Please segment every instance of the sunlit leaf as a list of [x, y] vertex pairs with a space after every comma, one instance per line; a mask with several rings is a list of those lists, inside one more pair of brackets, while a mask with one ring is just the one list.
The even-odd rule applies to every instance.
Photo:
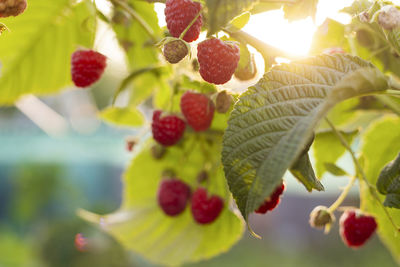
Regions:
[[71, 84], [70, 65], [70, 57], [79, 44], [91, 48], [95, 29], [87, 27], [87, 21], [94, 18], [94, 12], [90, 3], [84, 1], [74, 7], [69, 0], [48, 1], [44, 0], [38, 0], [29, 2], [29, 7], [22, 15], [15, 18], [7, 18], [2, 20], [10, 30], [3, 33], [0, 37], [0, 59], [2, 66], [0, 77], [0, 104], [12, 104], [22, 95], [31, 93], [40, 95], [58, 92], [65, 86]]
[[143, 124], [144, 120], [142, 113], [135, 108], [125, 108], [113, 107], [109, 107], [104, 110], [100, 112], [99, 116], [105, 121], [116, 125], [123, 126], [137, 127]]
[[[376, 184], [379, 174], [383, 167], [396, 157], [400, 150], [400, 131], [394, 129], [400, 129], [400, 119], [392, 117], [386, 117], [376, 123], [371, 125], [367, 132], [363, 136], [361, 153], [365, 163], [364, 168], [369, 183], [373, 186]], [[374, 215], [377, 220], [379, 237], [392, 253], [397, 262], [400, 263], [400, 236], [393, 227], [383, 209], [377, 202], [371, 194], [364, 182], [361, 182], [361, 207], [368, 212]], [[400, 225], [400, 210], [388, 208], [388, 211], [394, 222]], [[384, 196], [380, 194], [380, 201], [384, 202]]]
[[394, 208], [400, 209], [400, 152], [396, 158], [385, 166], [382, 170], [379, 176], [377, 183], [377, 188], [381, 194], [387, 195], [384, 204], [389, 207]]
[[378, 70], [368, 63], [358, 58], [347, 55], [339, 55], [331, 56], [325, 55], [274, 67], [254, 86], [249, 88], [240, 98], [231, 114], [224, 137], [222, 157], [225, 173], [230, 189], [243, 216], [247, 219], [248, 214], [254, 211], [275, 188], [288, 168], [294, 163], [312, 136], [314, 129], [320, 120], [335, 104], [348, 98], [364, 94], [387, 89], [387, 80]]
[[222, 197], [225, 201], [225, 205], [221, 214], [214, 223], [207, 225], [200, 225], [194, 222], [189, 205], [183, 213], [176, 217], [169, 217], [164, 214], [157, 203], [157, 192], [161, 177], [161, 173], [166, 169], [173, 169], [177, 176], [191, 186], [193, 191], [198, 185], [196, 177], [205, 161], [219, 163], [221, 138], [217, 138], [203, 147], [209, 152], [207, 158], [200, 152], [203, 145], [195, 138], [191, 137], [184, 140], [182, 147], [174, 147], [168, 148], [166, 156], [161, 160], [156, 161], [152, 158], [149, 145], [144, 146], [143, 150], [134, 160], [124, 175], [125, 185], [124, 201], [121, 208], [118, 212], [102, 218], [93, 214], [83, 213], [84, 218], [100, 223], [102, 227], [113, 235], [128, 248], [139, 253], [152, 262], [164, 265], [174, 266], [209, 258], [226, 251], [241, 238], [243, 230], [243, 223], [230, 209], [230, 196], [221, 167], [213, 168], [209, 174], [208, 191]]

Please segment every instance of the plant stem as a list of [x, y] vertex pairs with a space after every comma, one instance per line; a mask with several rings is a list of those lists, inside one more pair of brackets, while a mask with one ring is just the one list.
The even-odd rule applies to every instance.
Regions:
[[193, 20], [190, 23], [186, 28], [181, 34], [179, 37], [179, 39], [183, 39], [183, 38], [187, 32], [189, 30], [199, 17], [201, 15], [202, 9], [200, 9], [200, 10]]
[[140, 15], [139, 13], [138, 13], [127, 4], [121, 0], [111, 0], [111, 1], [114, 5], [119, 7], [126, 11], [130, 16], [136, 20], [147, 33], [154, 43], [157, 43], [157, 38], [156, 38], [153, 30], [148, 24]]
[[352, 176], [349, 182], [343, 190], [339, 197], [337, 199], [328, 209], [328, 210], [331, 214], [333, 212], [340, 206], [347, 196], [350, 190], [354, 184], [357, 178], [357, 176]]
[[357, 172], [356, 170], [357, 175], [355, 176], [356, 178], [359, 174], [360, 176], [367, 186], [371, 194], [376, 201], [377, 201], [384, 211], [385, 215], [386, 215], [390, 222], [397, 232], [400, 232], [400, 229], [396, 224], [384, 205], [382, 203], [376, 191], [376, 190], [368, 181], [365, 173], [353, 150], [351, 148], [347, 141], [343, 136], [336, 128], [332, 122], [327, 118], [325, 118], [326, 121], [329, 125], [335, 134], [339, 139], [341, 143], [346, 149], [350, 154], [356, 167]]

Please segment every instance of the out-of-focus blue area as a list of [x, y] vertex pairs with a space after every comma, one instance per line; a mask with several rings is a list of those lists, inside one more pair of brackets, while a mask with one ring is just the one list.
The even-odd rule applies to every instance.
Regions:
[[[140, 256], [126, 250], [111, 237], [76, 217], [76, 209], [81, 208], [102, 214], [116, 210], [120, 206], [122, 189], [121, 175], [131, 156], [125, 149], [124, 137], [132, 132], [131, 130], [119, 129], [100, 124], [92, 132], [83, 134], [70, 129], [63, 137], [50, 137], [15, 108], [2, 108], [0, 112], [0, 267], [77, 266], [105, 266], [110, 267], [153, 266]], [[316, 205], [331, 205], [339, 192], [338, 184], [342, 185], [346, 184], [346, 179], [334, 178], [323, 181], [329, 193], [308, 194], [294, 179], [287, 178], [287, 190], [278, 209], [264, 216], [254, 215], [251, 219], [252, 228], [264, 238], [258, 240], [245, 233], [244, 237], [232, 250], [213, 259], [186, 266], [339, 266], [396, 266], [390, 255], [375, 236], [364, 248], [353, 250], [346, 247], [340, 239], [336, 225], [328, 236], [310, 227], [308, 223], [308, 215]], [[82, 233], [92, 241], [94, 247], [88, 252], [83, 253], [76, 250], [74, 243], [75, 233]], [[53, 98], [47, 103], [60, 113], [64, 112]], [[345, 205], [358, 205], [356, 194]]]

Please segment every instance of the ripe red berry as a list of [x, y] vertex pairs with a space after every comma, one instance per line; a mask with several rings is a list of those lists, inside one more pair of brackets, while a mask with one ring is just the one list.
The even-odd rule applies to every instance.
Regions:
[[[195, 18], [201, 10], [201, 4], [190, 0], [167, 0], [166, 3], [165, 14], [167, 25], [169, 31], [172, 36], [178, 38], [181, 34], [189, 25]], [[202, 16], [200, 15], [194, 23], [186, 33], [183, 38], [185, 41], [190, 42], [197, 40], [199, 36], [201, 30], [202, 22]]]
[[215, 195], [208, 197], [206, 189], [202, 188], [199, 188], [193, 193], [191, 201], [192, 203], [191, 208], [192, 214], [196, 222], [200, 224], [207, 224], [211, 223], [217, 219], [221, 212], [223, 208], [224, 204], [223, 200], [219, 196]]
[[27, 6], [27, 1], [25, 0], [0, 0], [0, 17], [18, 16], [19, 14], [23, 13]]
[[78, 50], [73, 53], [71, 57], [71, 71], [72, 79], [74, 83], [77, 87], [85, 87], [89, 86], [99, 80], [105, 69], [106, 65], [106, 57], [99, 53], [92, 50]]
[[157, 110], [153, 114], [152, 131], [153, 137], [156, 141], [162, 145], [167, 146], [171, 146], [177, 143], [182, 137], [186, 127], [186, 125], [184, 121], [178, 117], [174, 115], [170, 115], [161, 117], [163, 111]]
[[370, 238], [377, 228], [377, 224], [374, 217], [367, 215], [363, 214], [358, 210], [346, 210], [342, 215], [340, 219], [340, 234], [344, 243], [348, 246], [353, 248], [357, 248], [361, 246]]
[[237, 67], [240, 57], [240, 51], [237, 45], [232, 43], [224, 42], [219, 39], [214, 38], [212, 39], [208, 39], [202, 42], [198, 46], [198, 59], [200, 67], [200, 74], [205, 81], [216, 84], [223, 84], [229, 81], [234, 73]]
[[87, 238], [84, 237], [82, 233], [78, 233], [75, 235], [74, 244], [76, 249], [81, 252], [86, 252], [88, 249], [88, 242]]
[[183, 212], [190, 197], [190, 187], [186, 184], [180, 180], [176, 179], [166, 179], [161, 182], [158, 193], [158, 203], [159, 205], [166, 215], [171, 216], [176, 216]]
[[186, 119], [188, 124], [196, 131], [203, 131], [207, 130], [210, 126], [213, 119], [215, 107], [213, 103], [208, 96], [204, 95], [204, 94], [187, 91], [182, 95], [180, 104], [181, 110]]
[[279, 185], [271, 195], [270, 197], [266, 198], [264, 202], [255, 212], [257, 213], [264, 214], [268, 212], [266, 211], [271, 211], [276, 208], [280, 201], [280, 197], [283, 192], [285, 188], [285, 186], [283, 182]]

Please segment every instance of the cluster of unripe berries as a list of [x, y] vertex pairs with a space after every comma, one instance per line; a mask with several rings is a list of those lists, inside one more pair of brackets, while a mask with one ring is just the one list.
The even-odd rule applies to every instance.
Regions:
[[24, 12], [27, 6], [27, 1], [25, 0], [0, 0], [0, 18], [3, 17], [17, 16]]

